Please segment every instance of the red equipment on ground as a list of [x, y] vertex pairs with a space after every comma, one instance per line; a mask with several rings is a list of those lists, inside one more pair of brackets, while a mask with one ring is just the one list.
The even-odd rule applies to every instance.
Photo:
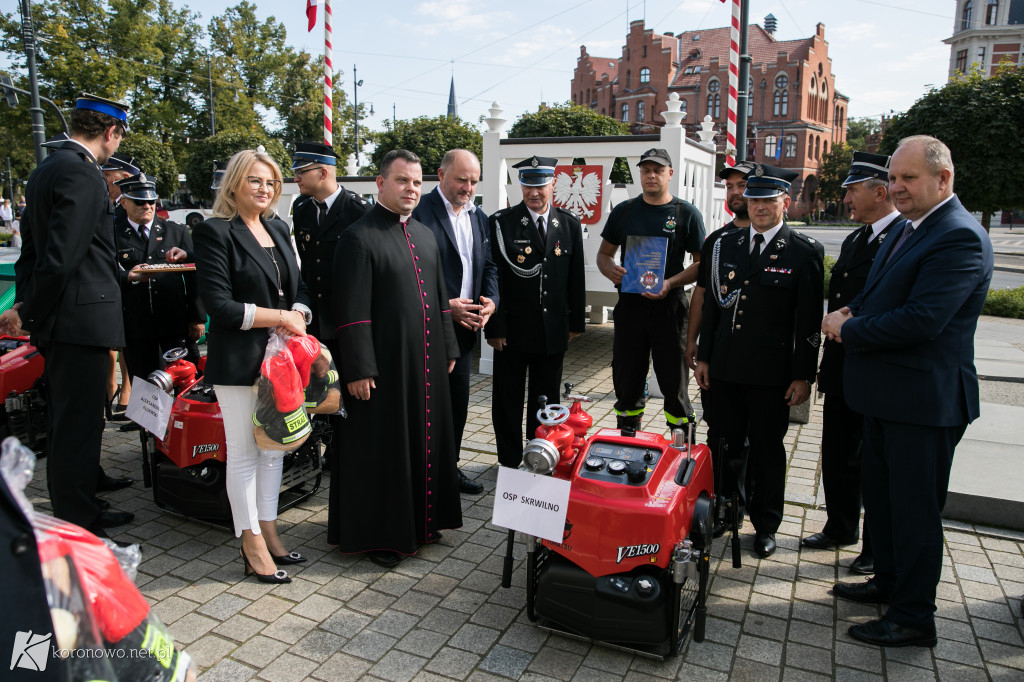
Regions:
[[[153, 487], [154, 500], [160, 507], [189, 517], [232, 528], [232, 517], [225, 487], [226, 449], [222, 418], [213, 386], [197, 378], [197, 367], [185, 359], [186, 350], [178, 348], [164, 354], [166, 366], [150, 375], [149, 381], [176, 397], [164, 440], [155, 438], [155, 451], [150, 458], [149, 437], [143, 438], [144, 484]], [[288, 509], [309, 497], [319, 489], [322, 476], [322, 455], [333, 434], [326, 419], [319, 417], [311, 419], [313, 432], [301, 447], [284, 455], [279, 512]], [[205, 356], [199, 363], [205, 365]]]
[[[572, 385], [567, 383], [563, 398], [573, 406], [544, 405], [538, 414], [542, 425], [524, 450], [524, 468], [537, 473], [548, 473], [571, 482], [564, 534], [560, 543], [527, 536], [527, 610], [529, 618], [545, 628], [660, 658], [677, 654], [692, 625], [694, 641], [703, 641], [706, 615], [705, 603], [712, 535], [713, 476], [710, 450], [676, 429], [671, 442], [658, 434], [606, 428], [587, 438], [592, 419], [580, 406], [590, 398], [571, 394]], [[506, 560], [506, 574], [511, 572], [511, 554]]]
[[48, 420], [46, 392], [43, 378], [44, 360], [37, 348], [31, 344], [28, 336], [16, 337], [0, 335], [0, 395], [3, 399], [3, 414], [0, 418], [0, 438], [8, 435], [17, 437], [24, 444], [38, 454], [44, 454]]

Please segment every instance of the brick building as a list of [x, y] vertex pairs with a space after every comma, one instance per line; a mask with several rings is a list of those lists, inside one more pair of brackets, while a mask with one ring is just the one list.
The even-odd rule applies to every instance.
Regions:
[[[848, 99], [837, 90], [821, 22], [812, 37], [784, 42], [775, 39], [775, 18], [770, 15], [764, 20], [769, 30], [753, 24], [748, 28], [748, 51], [751, 57], [748, 110], [748, 158], [798, 171], [801, 177], [793, 184], [791, 217], [797, 218], [815, 209], [820, 159], [834, 145], [845, 142]], [[592, 57], [582, 45], [571, 87], [571, 101], [628, 123], [635, 133], [651, 132], [665, 123], [660, 115], [669, 93], [678, 92], [687, 116], [683, 123], [693, 135], [706, 114], [711, 116], [722, 134], [716, 137], [720, 153], [724, 154], [727, 113], [730, 29], [726, 27], [664, 35], [645, 28], [643, 19], [632, 22], [620, 57]]]

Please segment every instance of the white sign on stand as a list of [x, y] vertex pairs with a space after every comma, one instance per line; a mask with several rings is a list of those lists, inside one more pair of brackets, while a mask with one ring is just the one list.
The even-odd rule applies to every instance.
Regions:
[[569, 481], [507, 467], [499, 467], [493, 514], [493, 524], [556, 542], [562, 542], [571, 485]]
[[152, 433], [158, 438], [163, 439], [166, 434], [168, 422], [174, 402], [174, 398], [153, 384], [135, 375], [132, 380], [131, 389], [131, 394], [125, 414], [127, 418], [138, 424], [144, 429]]

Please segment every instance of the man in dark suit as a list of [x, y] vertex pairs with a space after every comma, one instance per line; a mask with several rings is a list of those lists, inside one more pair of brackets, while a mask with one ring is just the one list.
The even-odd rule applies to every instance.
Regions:
[[862, 473], [865, 514], [874, 547], [874, 577], [864, 583], [836, 583], [835, 595], [860, 602], [889, 604], [885, 617], [849, 628], [852, 638], [882, 646], [936, 646], [934, 615], [936, 591], [942, 565], [943, 532], [941, 522], [954, 450], [969, 423], [980, 415], [979, 388], [974, 361], [974, 336], [993, 271], [993, 253], [990, 237], [953, 194], [954, 170], [949, 150], [941, 141], [924, 135], [903, 139], [889, 164], [889, 190], [897, 208], [907, 219], [880, 249], [861, 294], [849, 305], [826, 315], [821, 331], [846, 347], [844, 371], [846, 403], [863, 416]]
[[[824, 393], [821, 453], [822, 486], [825, 494], [827, 520], [823, 530], [802, 539], [803, 546], [820, 549], [856, 544], [860, 525], [861, 495], [860, 449], [863, 417], [846, 404], [843, 394], [843, 368], [844, 346], [831, 340], [824, 340], [824, 351], [818, 374], [818, 390]], [[889, 156], [855, 151], [850, 172], [843, 185], [847, 189], [844, 199], [853, 219], [865, 225], [849, 234], [842, 244], [840, 254], [831, 272], [827, 306], [830, 313], [850, 303], [863, 288], [879, 247], [902, 219], [887, 191]], [[849, 567], [853, 573], [870, 574], [873, 570], [873, 555], [869, 532], [864, 528], [862, 551]]]
[[[460, 355], [449, 377], [456, 444], [455, 456], [457, 462], [468, 411], [472, 357], [478, 332], [484, 327], [495, 309], [499, 299], [496, 267], [492, 258], [486, 214], [472, 202], [480, 175], [480, 165], [475, 153], [462, 149], [447, 151], [438, 170], [439, 186], [424, 197], [411, 215], [432, 230], [437, 241]], [[484, 486], [457, 470], [460, 493], [481, 494]]]
[[127, 125], [126, 105], [82, 93], [72, 115], [70, 140], [60, 144], [31, 174], [27, 188], [28, 211], [23, 221], [24, 248], [15, 267], [18, 303], [0, 318], [0, 330], [27, 330], [44, 356], [49, 402], [47, 476], [54, 515], [100, 535], [106, 535], [100, 524], [101, 513], [95, 497], [104, 421], [105, 387], [110, 347], [124, 347], [120, 289], [117, 282], [111, 205], [99, 165], [117, 150]]
[[[789, 408], [807, 401], [815, 376], [822, 310], [823, 250], [820, 244], [788, 227], [783, 216], [790, 203], [788, 192], [797, 173], [757, 163], [747, 176], [746, 196], [751, 227], [724, 233], [712, 246], [696, 375], [699, 386], [712, 389], [715, 416], [725, 442], [721, 494], [727, 499], [735, 492], [748, 511], [755, 530], [755, 552], [764, 559], [776, 551], [775, 535], [783, 516], [786, 461], [784, 437], [788, 429]], [[749, 438], [752, 491], [745, 485], [747, 461], [743, 442]]]
[[114, 154], [100, 166], [107, 186], [108, 195], [114, 206], [114, 219], [123, 218], [125, 211], [121, 204], [121, 189], [117, 183], [141, 172], [140, 164], [131, 156], [119, 152]]
[[495, 349], [492, 394], [492, 416], [500, 465], [518, 467], [521, 462], [524, 443], [522, 427], [523, 401], [527, 371], [530, 377], [527, 405], [527, 437], [533, 438], [539, 423], [537, 416], [539, 396], [545, 395], [551, 403], [558, 402], [564, 354], [570, 340], [585, 332], [585, 282], [582, 231], [579, 219], [571, 213], [551, 204], [556, 159], [534, 156], [515, 165], [523, 191], [523, 201], [513, 207], [501, 210], [490, 216], [489, 225], [493, 259], [498, 268], [500, 302], [485, 331], [488, 344]]
[[301, 276], [307, 287], [313, 304], [313, 321], [307, 330], [336, 353], [336, 326], [332, 309], [333, 263], [335, 250], [342, 233], [369, 210], [369, 203], [356, 194], [342, 187], [336, 180], [337, 155], [331, 147], [323, 143], [298, 142], [293, 159], [292, 169], [301, 197], [296, 200], [293, 210], [293, 222], [296, 244], [301, 266]]
[[173, 348], [182, 347], [188, 351], [188, 359], [195, 363], [200, 359], [196, 341], [205, 333], [206, 314], [199, 297], [195, 272], [148, 274], [138, 270], [142, 265], [161, 264], [166, 261], [168, 252], [176, 248], [188, 253], [194, 251], [191, 236], [184, 226], [155, 217], [156, 179], [140, 173], [118, 182], [126, 215], [114, 221], [119, 281], [121, 285], [126, 341], [125, 354], [130, 376], [146, 378], [160, 366], [161, 354]]

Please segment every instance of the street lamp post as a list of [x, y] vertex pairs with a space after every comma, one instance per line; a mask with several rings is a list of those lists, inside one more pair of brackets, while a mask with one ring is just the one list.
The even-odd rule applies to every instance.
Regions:
[[28, 66], [31, 97], [31, 103], [30, 112], [32, 124], [31, 125], [37, 164], [41, 163], [45, 157], [45, 151], [42, 145], [45, 140], [43, 117], [43, 111], [40, 104], [35, 56], [36, 44], [34, 29], [31, 13], [31, 0], [21, 0], [22, 32]]
[[353, 68], [353, 79], [354, 83], [353, 96], [354, 105], [353, 109], [354, 115], [354, 137], [356, 166], [358, 167], [360, 154], [359, 139], [359, 121], [358, 98], [358, 87], [364, 84], [362, 80], [357, 79], [356, 65], [354, 63]]

